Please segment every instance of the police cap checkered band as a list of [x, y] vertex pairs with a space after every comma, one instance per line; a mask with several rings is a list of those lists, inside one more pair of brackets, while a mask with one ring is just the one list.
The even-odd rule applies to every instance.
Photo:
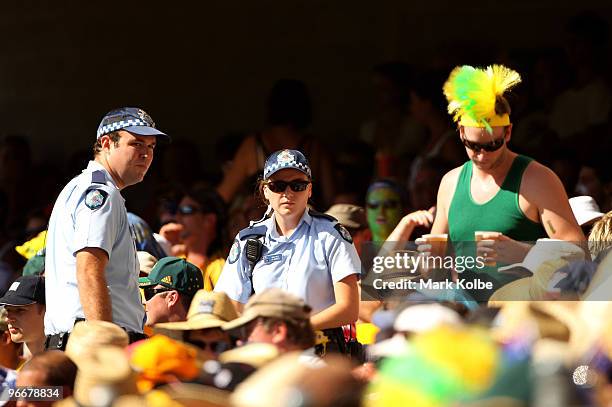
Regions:
[[149, 136], [156, 136], [167, 140], [171, 139], [166, 134], [156, 129], [155, 124], [151, 117], [143, 109], [129, 107], [117, 109], [111, 111], [105, 115], [100, 124], [97, 131], [97, 138], [109, 133], [121, 130], [125, 130], [138, 135]]
[[263, 175], [264, 179], [268, 179], [272, 175], [278, 171], [284, 169], [295, 169], [300, 171], [305, 174], [310, 178], [312, 177], [308, 161], [304, 155], [299, 150], [280, 150], [270, 155], [266, 161], [264, 168], [264, 173]]

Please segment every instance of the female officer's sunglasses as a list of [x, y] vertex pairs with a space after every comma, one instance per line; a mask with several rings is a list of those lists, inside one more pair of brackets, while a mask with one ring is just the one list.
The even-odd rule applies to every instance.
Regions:
[[306, 190], [308, 185], [311, 181], [299, 180], [293, 180], [291, 181], [270, 181], [266, 183], [267, 187], [274, 193], [280, 193], [285, 191], [288, 185], [293, 192], [301, 192]]
[[505, 134], [500, 138], [496, 140], [486, 143], [478, 143], [470, 141], [461, 136], [462, 144], [469, 149], [475, 152], [479, 152], [479, 151], [483, 150], [487, 152], [492, 152], [497, 150], [502, 147], [505, 141]]

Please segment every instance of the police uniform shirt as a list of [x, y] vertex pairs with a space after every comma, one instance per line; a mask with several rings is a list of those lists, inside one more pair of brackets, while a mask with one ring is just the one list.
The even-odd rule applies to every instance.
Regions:
[[89, 247], [104, 249], [109, 258], [105, 270], [105, 276], [112, 304], [113, 322], [130, 331], [143, 332], [144, 310], [141, 301], [138, 285], [138, 272], [139, 268], [134, 241], [129, 225], [124, 200], [110, 175], [101, 164], [91, 160], [86, 170], [67, 184], [60, 194], [54, 206], [48, 227], [46, 258], [46, 310], [44, 322], [46, 335], [71, 331], [76, 319], [84, 317], [79, 295], [76, 276], [76, 253], [80, 250]]
[[[259, 225], [265, 225], [264, 247], [262, 257], [255, 265], [252, 277], [255, 294], [268, 288], [277, 287], [300, 297], [313, 308], [313, 313], [317, 313], [336, 303], [333, 284], [352, 274], [360, 274], [360, 260], [349, 235], [341, 234], [341, 230], [335, 227], [337, 223], [321, 217], [313, 216], [306, 210], [295, 231], [288, 237], [280, 236], [277, 230], [274, 215]], [[240, 240], [240, 232], [231, 250], [215, 289], [226, 293], [231, 299], [245, 304], [251, 293], [250, 267], [245, 252], [246, 237]]]

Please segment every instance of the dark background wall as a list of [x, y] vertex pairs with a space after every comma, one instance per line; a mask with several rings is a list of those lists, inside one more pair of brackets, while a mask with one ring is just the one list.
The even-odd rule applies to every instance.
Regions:
[[275, 79], [282, 77], [302, 78], [311, 89], [316, 112], [312, 132], [337, 145], [354, 136], [371, 108], [372, 91], [368, 72], [374, 64], [398, 58], [426, 67], [451, 59], [459, 63], [489, 63], [491, 58], [503, 59], [517, 49], [535, 52], [542, 47], [563, 45], [563, 26], [568, 17], [583, 9], [595, 10], [610, 21], [610, 0], [559, 2], [554, 0], [501, 2], [480, 0], [469, 2], [433, 1], [262, 1], [191, 2], [48, 2], [16, 1], [0, 3], [0, 133], [26, 133], [32, 142], [35, 160], [61, 160], [93, 143], [97, 125], [104, 112], [121, 105], [135, 105], [145, 107], [161, 128], [175, 137], [187, 137], [197, 142], [208, 165], [212, 165], [214, 141], [230, 131], [248, 131], [262, 127], [265, 95]]

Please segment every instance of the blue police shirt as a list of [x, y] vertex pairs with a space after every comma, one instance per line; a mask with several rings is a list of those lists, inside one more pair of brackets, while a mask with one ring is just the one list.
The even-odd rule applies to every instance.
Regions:
[[[263, 241], [264, 247], [262, 257], [255, 265], [252, 278], [255, 294], [268, 288], [277, 287], [300, 297], [313, 308], [313, 315], [336, 303], [333, 284], [353, 274], [360, 274], [360, 261], [353, 243], [345, 239], [335, 227], [336, 223], [325, 218], [312, 216], [307, 209], [294, 232], [288, 237], [278, 235], [274, 215], [257, 225], [264, 231]], [[250, 267], [245, 254], [246, 237], [241, 240], [239, 232], [214, 290], [225, 292], [231, 299], [243, 303], [247, 302], [251, 293]]]
[[112, 178], [101, 164], [91, 160], [86, 170], [67, 184], [60, 194], [54, 206], [49, 225], [46, 242], [45, 277], [46, 311], [44, 320], [45, 334], [49, 335], [71, 331], [76, 318], [84, 318], [76, 278], [76, 253], [82, 249], [92, 247], [103, 249], [108, 255], [109, 260], [105, 269], [106, 281], [112, 303], [113, 322], [129, 331], [142, 332], [145, 313], [141, 301], [138, 285], [139, 266], [133, 237], [128, 222], [125, 202]]

